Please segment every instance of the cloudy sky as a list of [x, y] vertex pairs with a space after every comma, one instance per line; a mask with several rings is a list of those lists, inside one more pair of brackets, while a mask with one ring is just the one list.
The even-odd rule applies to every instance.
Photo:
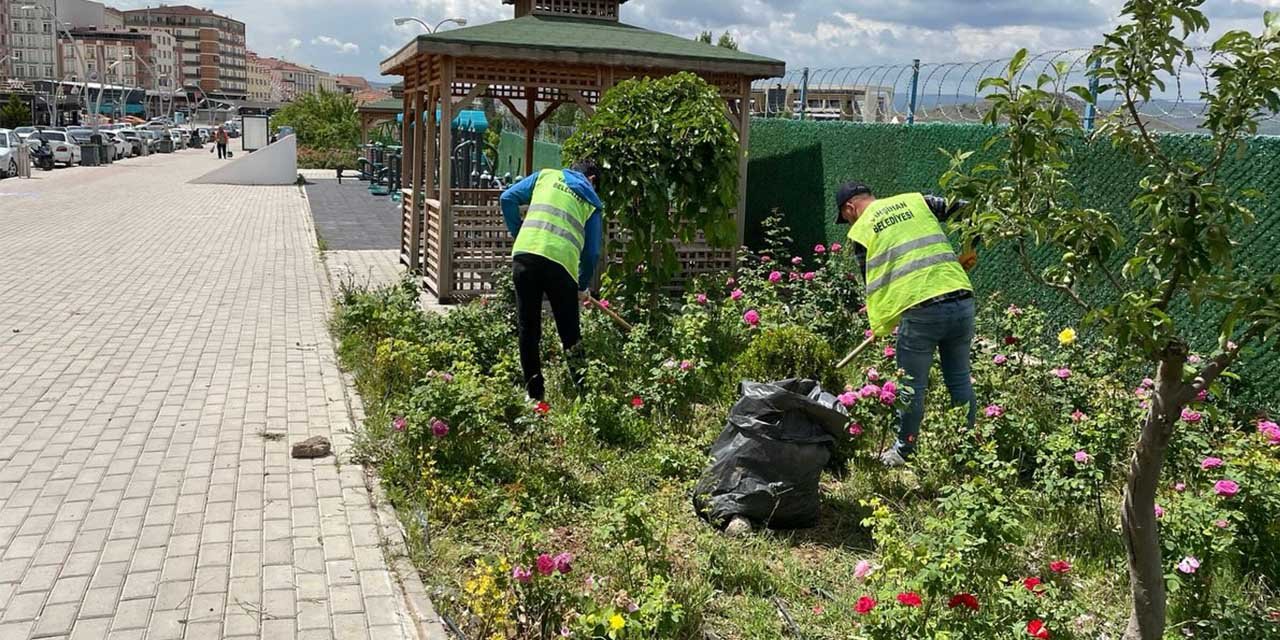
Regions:
[[[808, 0], [632, 0], [623, 7], [624, 22], [692, 37], [702, 30], [730, 31], [746, 50], [786, 60], [789, 68], [847, 66], [909, 62], [913, 57], [929, 62], [980, 60], [1003, 57], [1023, 47], [1036, 51], [1088, 47], [1116, 20], [1122, 0]], [[512, 17], [512, 8], [494, 0], [205, 0], [193, 3], [247, 22], [249, 47], [262, 54], [287, 57], [337, 73], [356, 74], [377, 80], [378, 62], [422, 30], [415, 24], [395, 28], [393, 17], [414, 15], [432, 23], [444, 17], [461, 16], [476, 24]], [[1230, 28], [1258, 29], [1263, 10], [1280, 8], [1280, 0], [1207, 0], [1205, 7], [1217, 33]], [[138, 8], [150, 4], [145, 0], [105, 0], [120, 8]]]

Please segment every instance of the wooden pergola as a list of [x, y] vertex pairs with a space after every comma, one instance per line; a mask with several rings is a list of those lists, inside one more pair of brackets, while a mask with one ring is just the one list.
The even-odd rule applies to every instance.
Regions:
[[[751, 80], [784, 75], [784, 62], [627, 25], [619, 21], [620, 0], [503, 0], [516, 6], [514, 19], [419, 36], [381, 64], [381, 74], [404, 77], [402, 140], [404, 145], [401, 260], [409, 269], [422, 272], [426, 287], [441, 300], [449, 301], [484, 294], [492, 289], [492, 275], [509, 260], [513, 241], [504, 225], [499, 203], [500, 190], [454, 188], [451, 159], [454, 140], [450, 125], [458, 109], [479, 98], [497, 99], [525, 128], [525, 168], [533, 166], [533, 144], [537, 127], [560, 106], [573, 104], [590, 116], [601, 95], [620, 80], [636, 77], [659, 77], [683, 71], [695, 73], [719, 89], [725, 100], [726, 114], [739, 134], [739, 206], [736, 212], [739, 245], [744, 234]], [[732, 267], [734, 250], [714, 250], [697, 243], [677, 247], [687, 275]]]
[[402, 112], [403, 106], [402, 100], [391, 98], [362, 104], [357, 107], [357, 113], [360, 121], [361, 133], [361, 144], [368, 144], [370, 132], [377, 125], [389, 122], [394, 122]]

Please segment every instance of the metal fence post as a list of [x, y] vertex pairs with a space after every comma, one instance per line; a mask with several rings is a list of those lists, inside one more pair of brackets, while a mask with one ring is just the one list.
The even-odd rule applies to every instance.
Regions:
[[1099, 81], [1097, 76], [1097, 72], [1100, 67], [1100, 61], [1095, 59], [1090, 73], [1089, 90], [1092, 100], [1089, 104], [1086, 105], [1084, 120], [1084, 129], [1086, 134], [1091, 133], [1094, 129], [1096, 117], [1096, 103], [1098, 99], [1099, 87]]
[[914, 59], [912, 65], [912, 73], [910, 89], [909, 106], [909, 111], [907, 115], [907, 125], [914, 124], [917, 105], [918, 88], [920, 64], [920, 59]]
[[808, 89], [810, 69], [806, 66], [802, 72], [802, 81], [800, 93], [800, 98], [799, 119], [802, 121], [806, 119]]

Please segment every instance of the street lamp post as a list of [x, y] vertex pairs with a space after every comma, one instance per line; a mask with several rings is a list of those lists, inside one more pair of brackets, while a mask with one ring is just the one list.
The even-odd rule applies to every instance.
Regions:
[[399, 17], [394, 19], [395, 26], [401, 26], [410, 22], [415, 22], [419, 24], [430, 33], [436, 33], [445, 23], [454, 23], [460, 26], [466, 26], [468, 22], [466, 18], [460, 17], [452, 17], [443, 19], [433, 27], [423, 20], [416, 17]]

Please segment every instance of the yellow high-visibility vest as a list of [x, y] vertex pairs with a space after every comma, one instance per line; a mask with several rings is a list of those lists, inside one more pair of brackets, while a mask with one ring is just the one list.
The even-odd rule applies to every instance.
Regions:
[[959, 262], [948, 238], [920, 193], [911, 193], [874, 201], [851, 228], [847, 238], [867, 248], [866, 280], [866, 303], [871, 327], [877, 336], [886, 336], [897, 326], [903, 312], [920, 303], [938, 296], [957, 291], [972, 291], [972, 284]]
[[513, 254], [528, 253], [542, 256], [564, 266], [576, 283], [580, 272], [580, 257], [584, 246], [586, 223], [595, 211], [595, 207], [575, 194], [566, 182], [563, 170], [542, 170], [536, 182], [528, 210], [513, 248]]

